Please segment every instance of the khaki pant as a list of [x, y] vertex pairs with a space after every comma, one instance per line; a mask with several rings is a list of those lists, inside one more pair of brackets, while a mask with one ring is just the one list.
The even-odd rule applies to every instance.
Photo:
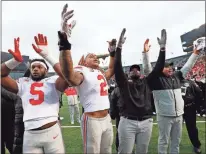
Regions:
[[167, 154], [168, 146], [170, 140], [170, 154], [178, 154], [179, 152], [179, 145], [181, 140], [182, 132], [182, 128], [183, 118], [182, 116], [176, 117], [175, 117], [157, 116], [158, 127], [159, 129], [158, 147], [158, 153], [161, 154]]
[[58, 123], [53, 126], [49, 128], [43, 130], [39, 130], [31, 131], [32, 130], [26, 131], [24, 132], [23, 147], [23, 154], [32, 154], [30, 153], [37, 154], [43, 154], [47, 153], [52, 154], [56, 154], [58, 153], [65, 154], [65, 150], [63, 141], [61, 129], [59, 124]]
[[83, 141], [84, 154], [111, 154], [112, 152], [113, 134], [113, 129], [111, 119], [109, 113], [106, 117], [102, 118], [95, 118], [89, 117], [84, 114], [83, 114], [81, 122], [81, 129], [82, 133]]
[[118, 154], [131, 154], [133, 150], [134, 144], [136, 144], [136, 154], [145, 154], [148, 152], [148, 148], [152, 132], [153, 123], [153, 119], [151, 118], [141, 121], [136, 120], [132, 120], [121, 117], [120, 120], [118, 128], [119, 143]]

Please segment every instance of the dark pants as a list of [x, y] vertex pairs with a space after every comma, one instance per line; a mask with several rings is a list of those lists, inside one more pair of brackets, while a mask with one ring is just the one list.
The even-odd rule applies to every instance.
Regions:
[[14, 133], [14, 106], [6, 105], [2, 105], [1, 116], [1, 136], [2, 134], [1, 139], [1, 154], [5, 154], [5, 147], [7, 148], [10, 153], [11, 154], [13, 149]]
[[198, 148], [202, 145], [201, 144], [198, 137], [198, 130], [196, 126], [196, 109], [195, 105], [190, 106], [186, 107], [185, 108], [183, 118], [184, 118], [186, 125], [186, 126], [190, 140], [194, 147]]
[[116, 146], [116, 151], [118, 152], [119, 143], [118, 132], [118, 127], [120, 119], [120, 117], [116, 117], [116, 142], [115, 140], [116, 144], [115, 142]]

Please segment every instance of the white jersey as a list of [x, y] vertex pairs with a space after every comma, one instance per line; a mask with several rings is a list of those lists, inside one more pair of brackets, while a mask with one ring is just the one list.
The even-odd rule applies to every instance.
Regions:
[[77, 87], [78, 93], [80, 98], [80, 102], [83, 106], [85, 112], [93, 112], [106, 109], [109, 109], [110, 105], [108, 97], [108, 87], [107, 82], [104, 76], [101, 72], [101, 71], [95, 69], [91, 69], [83, 66], [78, 66], [74, 68], [74, 70], [82, 73], [84, 77], [84, 79], [82, 83], [78, 86]]
[[25, 124], [25, 128], [26, 130], [40, 127], [48, 123], [58, 119], [59, 108], [59, 104], [60, 92], [56, 89], [55, 84], [56, 80], [59, 76], [53, 76], [48, 78], [42, 79], [43, 80], [37, 82], [32, 80], [31, 78], [25, 77], [20, 78], [16, 81], [18, 86], [18, 92], [17, 94], [21, 97], [24, 113], [23, 120]]
[[71, 87], [70, 87], [66, 89], [65, 92], [65, 93], [67, 97], [68, 105], [74, 105], [78, 104], [78, 96], [75, 88]]

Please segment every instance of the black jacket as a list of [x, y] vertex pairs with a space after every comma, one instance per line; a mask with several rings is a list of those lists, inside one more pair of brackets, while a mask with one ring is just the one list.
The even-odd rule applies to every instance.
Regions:
[[109, 96], [110, 104], [110, 115], [113, 120], [117, 118], [118, 120], [119, 118], [122, 114], [122, 106], [123, 104], [119, 89], [120, 88], [116, 87]]
[[[13, 106], [14, 106], [14, 114], [13, 118], [14, 118], [12, 122], [14, 122], [13, 128], [14, 132], [13, 137], [13, 154], [21, 154], [22, 152], [23, 138], [24, 130], [23, 115], [23, 111], [21, 98], [13, 93], [10, 92], [6, 90], [2, 87], [1, 90], [2, 98], [6, 101], [2, 101], [2, 105], [4, 106], [9, 104], [8, 103]], [[9, 109], [12, 110], [12, 108]]]
[[123, 111], [122, 115], [124, 116], [137, 117], [151, 116], [152, 114], [151, 96], [151, 92], [149, 87], [147, 83], [147, 79], [145, 78], [137, 80], [137, 82], [130, 82], [125, 75], [122, 67], [121, 56], [121, 49], [117, 48], [117, 50], [115, 56], [115, 61], [114, 70], [116, 82], [119, 88], [121, 97], [123, 102]]
[[185, 106], [185, 108], [190, 104], [192, 103], [195, 104], [198, 110], [204, 105], [204, 99], [202, 91], [198, 85], [193, 81], [192, 80], [188, 80], [184, 79], [185, 80], [182, 80], [181, 84], [182, 96], [184, 100]]

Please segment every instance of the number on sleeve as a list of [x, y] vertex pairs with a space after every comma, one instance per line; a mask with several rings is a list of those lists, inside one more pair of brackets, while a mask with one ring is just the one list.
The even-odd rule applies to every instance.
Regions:
[[[104, 75], [99, 75], [98, 74], [97, 79], [101, 81], [100, 86], [100, 96], [107, 96], [108, 94], [107, 88], [106, 90], [104, 89], [107, 87], [107, 83], [104, 77], [102, 76]], [[103, 81], [102, 82], [102, 80], [103, 80]]]
[[38, 95], [38, 99], [30, 99], [29, 101], [31, 105], [39, 105], [44, 102], [44, 92], [40, 90], [35, 90], [35, 87], [42, 87], [43, 85], [43, 83], [40, 83], [36, 82], [32, 84], [31, 83], [30, 93], [33, 95]]

